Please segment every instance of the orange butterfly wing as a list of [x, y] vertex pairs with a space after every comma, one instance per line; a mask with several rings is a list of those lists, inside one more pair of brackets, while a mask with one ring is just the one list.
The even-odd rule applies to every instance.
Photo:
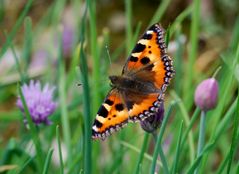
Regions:
[[155, 89], [161, 92], [146, 94], [142, 94], [135, 92], [123, 91], [119, 91], [116, 89], [112, 89], [106, 98], [104, 102], [100, 108], [98, 112], [92, 128], [92, 138], [98, 138], [105, 139], [105, 137], [109, 136], [113, 131], [118, 130], [123, 126], [130, 121], [137, 121], [142, 120], [156, 113], [162, 102], [164, 97], [164, 93], [174, 73], [173, 67], [173, 63], [171, 59], [166, 52], [166, 48], [164, 40], [163, 30], [159, 24], [154, 24], [148, 29], [137, 43], [126, 63], [121, 74], [126, 77], [132, 78], [141, 82], [146, 82], [152, 83]]
[[99, 138], [104, 139], [116, 130], [118, 130], [126, 124], [128, 123], [128, 117], [129, 119], [128, 111], [122, 100], [119, 92], [115, 89], [114, 89], [109, 92], [109, 93], [105, 100], [101, 106], [98, 112], [92, 128], [92, 138]]
[[126, 63], [123, 69], [122, 73], [131, 76], [136, 76], [139, 80], [146, 81], [150, 81], [154, 83], [155, 87], [163, 91], [164, 92], [172, 77], [174, 73], [173, 66], [173, 62], [169, 56], [167, 55], [165, 42], [164, 41], [164, 30], [159, 24], [155, 24], [148, 29], [137, 43]]
[[150, 116], [155, 114], [158, 110], [163, 100], [164, 96], [164, 94], [162, 93], [154, 93], [146, 95], [135, 93], [134, 93], [127, 92], [123, 93], [123, 99], [128, 110], [129, 117], [129, 121], [134, 121], [132, 122], [141, 121]]

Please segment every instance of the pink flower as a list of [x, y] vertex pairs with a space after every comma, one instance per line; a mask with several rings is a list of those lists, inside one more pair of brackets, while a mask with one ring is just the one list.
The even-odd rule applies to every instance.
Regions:
[[210, 78], [203, 81], [197, 86], [194, 97], [194, 100], [196, 104], [201, 110], [206, 111], [207, 111], [216, 107], [218, 98], [218, 83], [215, 78]]
[[[47, 125], [51, 124], [51, 122], [48, 118], [55, 110], [57, 106], [57, 103], [53, 101], [53, 94], [55, 87], [50, 87], [47, 83], [41, 90], [41, 85], [39, 81], [33, 82], [35, 81], [31, 80], [29, 85], [25, 84], [21, 87], [25, 100], [32, 119], [35, 124], [37, 125], [43, 123]], [[21, 111], [25, 114], [23, 104], [20, 98], [20, 96], [18, 96], [17, 102], [16, 104]]]

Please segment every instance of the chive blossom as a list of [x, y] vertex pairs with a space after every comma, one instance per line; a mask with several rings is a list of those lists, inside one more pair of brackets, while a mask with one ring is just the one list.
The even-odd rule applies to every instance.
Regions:
[[216, 79], [214, 78], [210, 78], [203, 81], [197, 86], [194, 97], [195, 104], [202, 110], [205, 111], [207, 111], [216, 107], [218, 98], [218, 83]]
[[[23, 94], [24, 98], [25, 98], [28, 109], [30, 113], [30, 115], [33, 121], [36, 125], [43, 123], [47, 125], [51, 124], [51, 122], [48, 118], [55, 110], [57, 106], [57, 103], [53, 101], [53, 94], [55, 87], [50, 87], [47, 83], [41, 90], [41, 85], [39, 81], [33, 82], [35, 81], [31, 80], [29, 85], [25, 84], [21, 87]], [[24, 111], [24, 107], [22, 102], [20, 98], [20, 96], [19, 95], [16, 104], [19, 109], [25, 114]], [[25, 124], [26, 122], [26, 117], [24, 120]]]

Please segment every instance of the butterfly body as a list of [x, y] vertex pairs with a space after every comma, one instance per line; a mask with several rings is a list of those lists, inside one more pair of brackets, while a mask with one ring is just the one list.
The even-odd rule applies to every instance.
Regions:
[[163, 28], [158, 24], [154, 24], [148, 29], [137, 43], [130, 55], [124, 67], [120, 76], [110, 76], [111, 84], [112, 88], [106, 97], [97, 114], [92, 129], [92, 138], [99, 138], [104, 139], [112, 133], [112, 132], [117, 131], [130, 122], [140, 121], [153, 115], [158, 111], [164, 97], [164, 93], [174, 73], [172, 60], [166, 53], [166, 47], [163, 38]]
[[155, 87], [153, 83], [145, 81], [141, 81], [136, 78], [132, 76], [133, 77], [121, 76], [111, 76], [109, 77], [110, 79], [112, 84], [112, 88], [116, 88], [117, 90], [122, 92], [122, 93], [126, 92], [130, 92], [139, 94], [143, 95], [142, 94], [146, 95], [152, 93], [159, 93], [162, 91]]

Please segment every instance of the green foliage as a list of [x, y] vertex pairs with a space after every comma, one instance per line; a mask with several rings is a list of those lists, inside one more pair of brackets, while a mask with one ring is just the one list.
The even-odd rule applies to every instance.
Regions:
[[[14, 64], [2, 76], [0, 68], [0, 132], [0, 172], [7, 174], [40, 173], [59, 173], [80, 174], [102, 173], [107, 174], [116, 173], [131, 173], [140, 174], [157, 172], [166, 174], [187, 173], [239, 173], [239, 164], [235, 157], [239, 144], [239, 91], [238, 73], [239, 55], [239, 18], [233, 19], [231, 27], [225, 27], [221, 24], [207, 23], [210, 28], [223, 28], [219, 37], [217, 32], [212, 37], [201, 26], [204, 21], [200, 18], [200, 10], [204, 2], [195, 0], [168, 22], [164, 21], [163, 17], [167, 18], [167, 14], [172, 11], [170, 5], [173, 1], [163, 0], [147, 18], [146, 22], [137, 19], [135, 12], [141, 4], [135, 1], [124, 1], [125, 15], [125, 36], [120, 35], [121, 43], [117, 40], [110, 28], [105, 28], [101, 32], [100, 25], [107, 26], [104, 22], [100, 23], [102, 11], [98, 12], [98, 7], [102, 7], [99, 1], [54, 0], [49, 6], [43, 3], [45, 10], [39, 19], [33, 15], [39, 4], [35, 1], [29, 0], [22, 6], [19, 15], [11, 28], [1, 30], [2, 36], [5, 41], [0, 47], [0, 66], [7, 52], [12, 52]], [[167, 45], [176, 44], [175, 51], [170, 55], [174, 61], [174, 68], [176, 72], [165, 95], [165, 106], [166, 113], [160, 129], [153, 135], [144, 132], [137, 123], [129, 125], [121, 131], [114, 134], [104, 141], [92, 141], [91, 136], [91, 127], [97, 111], [110, 86], [106, 79], [109, 74], [108, 70], [119, 72], [123, 65], [120, 61], [119, 69], [115, 63], [122, 57], [129, 54], [132, 48], [147, 25], [161, 21], [166, 31]], [[20, 86], [20, 85], [32, 79], [39, 79], [44, 83], [50, 83], [57, 87], [55, 98], [58, 103], [58, 108], [50, 118], [53, 124], [48, 126], [36, 126], [33, 122]], [[200, 109], [194, 106], [194, 94], [195, 88], [200, 81], [211, 76], [220, 65], [221, 69], [215, 77], [219, 83], [219, 98], [217, 107], [206, 114], [200, 129]], [[224, 49], [217, 49], [215, 58], [203, 70], [198, 67], [204, 50], [199, 45], [202, 33], [209, 37], [223, 41], [220, 46]], [[66, 55], [64, 45], [64, 34], [65, 24], [62, 17], [69, 7], [73, 14], [70, 19], [74, 22], [73, 28], [74, 32], [71, 50]], [[47, 53], [46, 60], [42, 57], [38, 60], [46, 61], [43, 67], [33, 67], [34, 53], [43, 48]], [[23, 124], [23, 115], [15, 105], [16, 96], [19, 96], [24, 106], [24, 110], [28, 125]], [[5, 8], [6, 1], [0, 1], [0, 26], [4, 23], [7, 12]], [[189, 42], [181, 42], [181, 36], [185, 37]], [[42, 47], [38, 46], [43, 38], [44, 42]], [[117, 48], [110, 47], [117, 41]], [[211, 60], [212, 54], [208, 54], [206, 58]], [[214, 45], [209, 51], [215, 50]], [[48, 32], [48, 37], [43, 36]], [[105, 50], [107, 45], [110, 50]], [[104, 18], [109, 18], [109, 14]]]

